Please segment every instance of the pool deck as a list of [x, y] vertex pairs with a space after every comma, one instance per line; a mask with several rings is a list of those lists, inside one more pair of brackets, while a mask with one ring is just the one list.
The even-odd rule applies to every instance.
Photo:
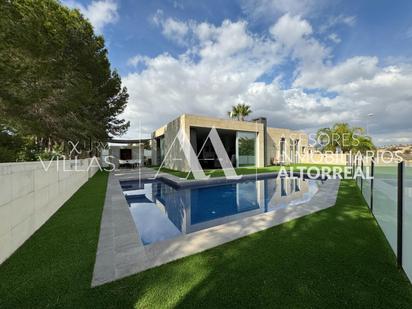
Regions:
[[[132, 275], [150, 268], [158, 266], [186, 256], [194, 254], [254, 233], [330, 207], [335, 204], [340, 182], [339, 180], [329, 179], [320, 186], [319, 190], [309, 202], [296, 206], [287, 207], [273, 211], [243, 218], [220, 225], [149, 245], [144, 246], [141, 240], [119, 182], [123, 180], [143, 180], [153, 179], [156, 174], [155, 170], [148, 168], [141, 168], [133, 170], [117, 170], [111, 173], [108, 180], [105, 202], [102, 215], [100, 232], [95, 264], [92, 281], [92, 287], [100, 285]], [[165, 173], [161, 173], [157, 176], [164, 181], [173, 184], [178, 187], [234, 182], [223, 177], [218, 177], [207, 180], [187, 180]], [[244, 175], [241, 179], [259, 179], [274, 175], [274, 173], [266, 173], [257, 175]]]

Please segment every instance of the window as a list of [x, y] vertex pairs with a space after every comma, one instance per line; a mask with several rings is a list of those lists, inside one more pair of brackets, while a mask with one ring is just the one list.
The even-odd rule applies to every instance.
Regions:
[[285, 160], [285, 138], [281, 138], [280, 143], [280, 160], [283, 164]]
[[132, 150], [130, 149], [120, 149], [120, 159], [123, 160], [131, 160], [132, 158]]
[[256, 140], [257, 134], [254, 132], [237, 132], [236, 143], [237, 167], [251, 165], [256, 165]]

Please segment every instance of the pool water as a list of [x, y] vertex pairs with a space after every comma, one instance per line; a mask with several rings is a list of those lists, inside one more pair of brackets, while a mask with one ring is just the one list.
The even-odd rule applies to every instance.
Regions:
[[145, 245], [172, 238], [222, 224], [242, 218], [276, 210], [281, 208], [295, 206], [309, 201], [318, 191], [319, 181], [315, 180], [295, 178], [266, 178], [266, 179], [246, 181], [180, 189], [176, 189], [161, 181], [150, 182], [128, 181], [122, 181], [121, 185], [127, 200], [130, 206], [130, 210], [143, 243]]

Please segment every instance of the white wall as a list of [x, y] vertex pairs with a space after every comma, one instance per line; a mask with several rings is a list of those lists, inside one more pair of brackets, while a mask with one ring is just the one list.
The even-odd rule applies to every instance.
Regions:
[[40, 227], [91, 177], [95, 174], [98, 169], [97, 164], [94, 164], [90, 170], [86, 169], [90, 165], [91, 159], [84, 159], [78, 161], [77, 167], [73, 161], [60, 162], [54, 161], [49, 161], [43, 162], [48, 171], [44, 169], [41, 162], [0, 163], [0, 264], [12, 254], [17, 249]]

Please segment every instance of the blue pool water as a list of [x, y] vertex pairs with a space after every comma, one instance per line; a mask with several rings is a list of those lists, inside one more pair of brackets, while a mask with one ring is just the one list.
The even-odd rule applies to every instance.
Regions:
[[122, 189], [130, 206], [130, 210], [143, 243], [145, 245], [187, 234], [248, 216], [254, 215], [304, 203], [310, 200], [317, 193], [319, 181], [296, 178], [269, 178], [265, 179], [182, 189], [176, 189], [160, 181], [151, 182], [125, 181], [121, 182]]

